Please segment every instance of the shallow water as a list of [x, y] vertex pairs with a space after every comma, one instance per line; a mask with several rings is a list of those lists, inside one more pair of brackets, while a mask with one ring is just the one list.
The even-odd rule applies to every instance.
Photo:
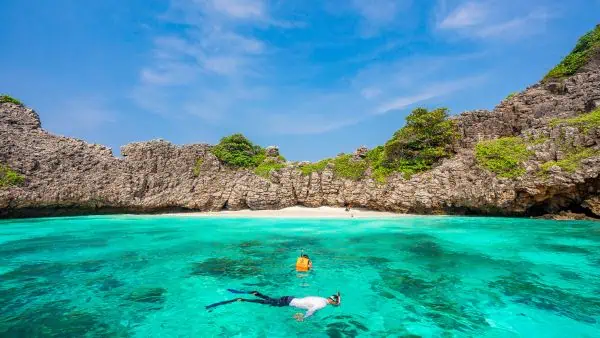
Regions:
[[[600, 224], [591, 222], [561, 222], [521, 219], [446, 217], [413, 217], [390, 220], [313, 220], [215, 219], [159, 216], [105, 216], [0, 221], [0, 337], [295, 337], [598, 337], [600, 330]], [[328, 307], [303, 323], [294, 322], [294, 308], [277, 308], [248, 303], [234, 303], [206, 312], [204, 305], [233, 298], [226, 288], [255, 289], [272, 296], [330, 295], [339, 289], [343, 296], [343, 305], [337, 308]], [[314, 271], [305, 276], [294, 271], [295, 259], [302, 249], [313, 258]]]

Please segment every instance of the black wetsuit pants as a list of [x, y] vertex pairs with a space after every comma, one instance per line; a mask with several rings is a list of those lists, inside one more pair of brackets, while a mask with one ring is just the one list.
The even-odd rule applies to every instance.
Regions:
[[291, 296], [285, 296], [278, 298], [272, 298], [255, 291], [251, 293], [253, 295], [262, 299], [240, 299], [245, 302], [250, 302], [262, 304], [279, 307], [288, 306], [295, 297]]

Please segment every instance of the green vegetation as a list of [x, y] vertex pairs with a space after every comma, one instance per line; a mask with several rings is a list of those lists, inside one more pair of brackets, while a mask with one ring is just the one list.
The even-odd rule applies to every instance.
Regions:
[[[381, 184], [385, 184], [387, 181], [388, 176], [395, 172], [393, 169], [388, 168], [381, 166], [373, 168], [371, 177], [377, 182]], [[406, 175], [408, 174], [404, 174], [406, 179], [410, 177]]]
[[[541, 166], [542, 174], [546, 173], [554, 166], [558, 166], [563, 170], [569, 172], [575, 172], [579, 167], [582, 160], [588, 158], [596, 156], [600, 156], [600, 150], [596, 150], [591, 148], [576, 147], [563, 143], [559, 144], [562, 152], [566, 154], [564, 158], [557, 161], [550, 161], [542, 164]], [[570, 118], [557, 118], [550, 121], [550, 127], [561, 127], [565, 126], [576, 127], [582, 132], [587, 133], [591, 130], [596, 128], [600, 128], [600, 109], [596, 109], [595, 111]], [[563, 139], [565, 136], [565, 130], [561, 128], [560, 134]]]
[[196, 160], [193, 170], [193, 173], [195, 177], [198, 177], [201, 171], [201, 168], [203, 164], [204, 160], [201, 158], [200, 158]]
[[388, 176], [394, 172], [394, 169], [383, 166], [384, 158], [384, 146], [378, 146], [368, 151], [366, 158], [372, 168], [372, 172], [371, 177], [377, 182], [383, 184], [386, 182]]
[[575, 74], [580, 68], [587, 64], [594, 55], [595, 54], [600, 52], [600, 24], [591, 31], [580, 38], [576, 46], [570, 54], [565, 57], [562, 61], [545, 76], [545, 79], [558, 79]]
[[370, 163], [365, 159], [354, 160], [352, 155], [348, 154], [342, 154], [332, 159], [325, 159], [315, 163], [304, 164], [299, 168], [304, 175], [309, 175], [315, 172], [321, 172], [331, 163], [333, 167], [333, 172], [335, 176], [354, 180], [358, 180], [364, 176], [364, 174]]
[[212, 153], [223, 163], [232, 167], [245, 168], [257, 167], [265, 158], [265, 151], [259, 146], [254, 144], [241, 134], [234, 134], [229, 136], [222, 138], [219, 143], [212, 148]]
[[564, 159], [556, 161], [550, 161], [545, 163], [541, 165], [542, 172], [548, 172], [552, 166], [557, 166], [564, 170], [568, 172], [574, 172], [578, 169], [581, 162], [584, 159], [596, 156], [600, 156], [600, 151], [590, 148], [576, 148], [571, 150]]
[[407, 179], [414, 174], [428, 170], [441, 159], [452, 156], [452, 145], [457, 137], [454, 122], [448, 119], [448, 109], [440, 108], [430, 111], [423, 108], [418, 108], [406, 117], [406, 125], [396, 132], [393, 136], [383, 147], [383, 151], [377, 150], [379, 155], [371, 153], [371, 157], [380, 157], [372, 163], [379, 181], [381, 181], [381, 177], [388, 175], [393, 172], [402, 172]]
[[285, 163], [280, 160], [277, 160], [268, 158], [261, 163], [256, 167], [254, 171], [256, 175], [266, 178], [268, 178], [271, 171], [271, 170], [275, 170], [276, 171], [281, 169], [285, 167]]
[[0, 165], [0, 188], [8, 187], [13, 186], [18, 186], [23, 184], [25, 180], [24, 176], [13, 170], [9, 167], [5, 165]]
[[539, 145], [543, 144], [549, 140], [549, 138], [547, 137], [537, 137], [539, 138], [530, 137], [529, 139], [528, 137], [527, 144], [530, 145]]
[[339, 177], [346, 178], [353, 180], [361, 179], [369, 165], [367, 161], [363, 160], [353, 160], [351, 155], [345, 154], [337, 157], [333, 159], [334, 169], [334, 174]]
[[[268, 178], [271, 170], [278, 170], [285, 167], [285, 158], [279, 155], [277, 158], [267, 157], [265, 149], [253, 143], [241, 134], [234, 134], [229, 136], [222, 138], [220, 142], [212, 148], [211, 152], [223, 163], [234, 168], [254, 168], [254, 173], [262, 177]], [[201, 162], [197, 162], [193, 174], [198, 175], [200, 171]]]
[[414, 174], [428, 170], [439, 160], [452, 155], [451, 147], [457, 136], [453, 121], [448, 119], [448, 110], [444, 108], [437, 109], [430, 111], [423, 108], [417, 108], [406, 118], [407, 124], [395, 133], [392, 138], [383, 146], [376, 147], [368, 152], [365, 159], [353, 160], [351, 155], [344, 155], [301, 166], [300, 170], [306, 175], [323, 171], [329, 163], [333, 163], [333, 171], [336, 176], [357, 180], [364, 176], [367, 169], [371, 166], [373, 179], [380, 183], [385, 183], [388, 176], [395, 172], [400, 172], [407, 178]]
[[525, 141], [518, 137], [505, 137], [500, 139], [479, 142], [475, 148], [475, 155], [478, 163], [483, 167], [495, 173], [500, 177], [509, 178], [515, 178], [524, 174], [525, 170], [521, 164], [532, 154], [527, 149]]
[[507, 96], [505, 99], [505, 100], [509, 100], [511, 99], [518, 94], [517, 92], [513, 92], [508, 95]]
[[18, 105], [23, 106], [23, 103], [20, 101], [10, 96], [5, 94], [1, 94], [0, 97], [0, 104], [3, 103], [12, 103]]
[[[428, 170], [441, 159], [452, 155], [452, 146], [457, 136], [454, 123], [448, 117], [448, 110], [444, 108], [435, 109], [430, 111], [423, 108], [416, 108], [406, 119], [406, 125], [395, 133], [385, 145], [376, 147], [368, 152], [365, 159], [353, 159], [353, 155], [343, 154], [331, 159], [325, 159], [315, 163], [303, 164], [299, 169], [305, 175], [322, 171], [331, 164], [335, 176], [354, 180], [360, 180], [370, 166], [372, 170], [372, 176], [377, 182], [384, 183], [389, 175], [395, 172], [400, 172], [407, 178], [414, 174]], [[254, 172], [259, 176], [268, 177], [270, 172], [285, 167], [284, 158], [275, 159], [267, 158], [264, 149], [259, 146], [255, 145], [241, 134], [235, 134], [224, 138], [211, 151], [222, 163], [235, 168], [254, 168]], [[194, 170], [195, 175], [199, 175], [201, 163], [196, 163]]]
[[309, 175], [313, 173], [314, 172], [322, 172], [327, 166], [331, 161], [331, 159], [325, 159], [318, 162], [314, 163], [305, 164], [300, 167], [300, 171], [301, 171], [303, 175]]
[[571, 126], [576, 127], [585, 132], [587, 132], [594, 128], [600, 128], [600, 109], [595, 110], [595, 111], [575, 117], [571, 118], [561, 119], [555, 119], [551, 120], [550, 125], [554, 127], [561, 125]]

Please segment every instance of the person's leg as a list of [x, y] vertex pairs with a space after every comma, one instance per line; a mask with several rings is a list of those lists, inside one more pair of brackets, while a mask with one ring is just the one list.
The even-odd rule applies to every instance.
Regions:
[[[256, 291], [252, 291], [248, 293], [251, 294], [257, 297], [262, 298], [262, 300], [256, 302], [259, 302], [263, 304], [268, 304], [272, 306], [287, 306], [293, 297], [287, 297], [273, 298], [260, 293], [260, 292]], [[287, 299], [290, 298], [289, 300]]]
[[268, 304], [270, 303], [266, 300], [260, 299], [251, 299], [239, 298], [236, 300], [243, 302], [247, 302], [263, 304]]
[[267, 300], [259, 299], [252, 299], [236, 298], [230, 300], [219, 302], [206, 306], [204, 307], [209, 311], [211, 311], [216, 307], [236, 302], [250, 302], [254, 303], [267, 304], [272, 305]]
[[271, 297], [265, 295], [260, 293], [261, 292], [256, 291], [252, 291], [248, 293], [251, 294], [257, 297], [264, 299], [271, 299]]
[[283, 307], [284, 306], [288, 306], [294, 298], [293, 296], [285, 296], [283, 297], [282, 297], [277, 300], [277, 304], [273, 306]]

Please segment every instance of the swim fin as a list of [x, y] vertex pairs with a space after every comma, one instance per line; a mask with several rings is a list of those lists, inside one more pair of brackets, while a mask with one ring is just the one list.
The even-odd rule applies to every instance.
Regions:
[[210, 310], [216, 307], [221, 305], [225, 305], [231, 303], [236, 302], [239, 300], [237, 299], [233, 299], [231, 300], [223, 301], [212, 304], [205, 306], [206, 310]]
[[226, 289], [230, 292], [236, 294], [249, 294], [253, 293], [251, 291], [247, 291], [232, 289]]

